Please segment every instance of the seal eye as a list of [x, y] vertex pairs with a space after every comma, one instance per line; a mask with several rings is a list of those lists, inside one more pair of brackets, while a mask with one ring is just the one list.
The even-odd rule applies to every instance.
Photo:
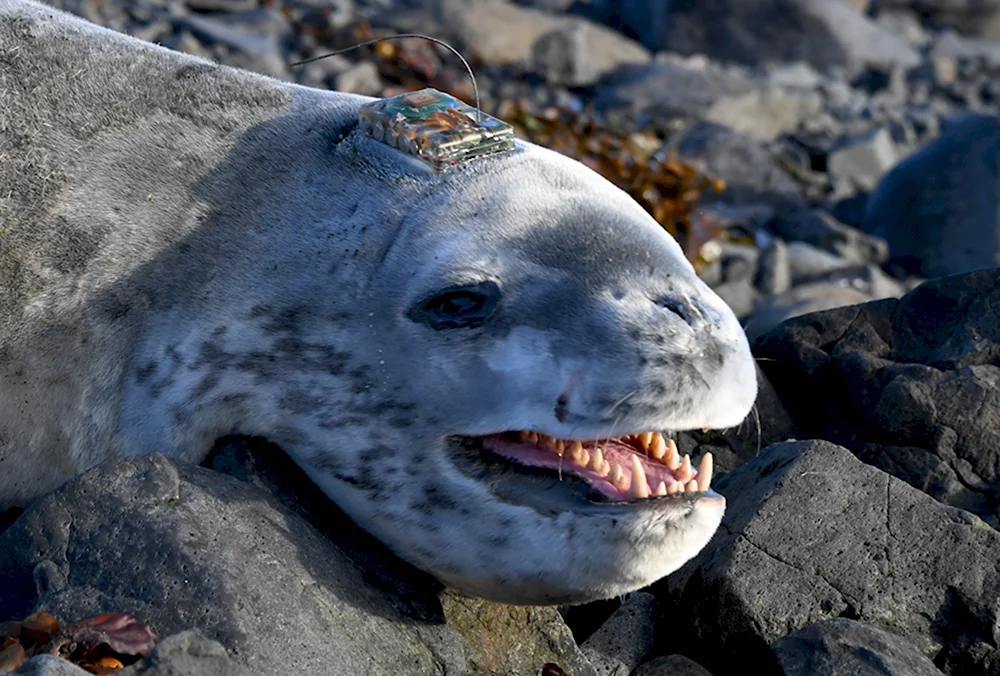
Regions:
[[481, 326], [496, 308], [500, 298], [500, 290], [496, 283], [488, 281], [471, 285], [452, 287], [443, 290], [430, 298], [420, 302], [408, 312], [409, 318], [415, 322], [424, 323], [436, 330], [463, 328], [475, 328]]

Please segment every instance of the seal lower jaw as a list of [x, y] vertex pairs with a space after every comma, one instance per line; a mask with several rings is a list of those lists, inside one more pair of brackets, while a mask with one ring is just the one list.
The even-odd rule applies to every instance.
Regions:
[[[435, 550], [441, 558], [426, 563], [426, 568], [446, 584], [464, 592], [505, 603], [538, 605], [583, 603], [609, 598], [647, 586], [678, 569], [704, 548], [717, 529], [725, 509], [725, 499], [712, 491], [676, 493], [664, 496], [611, 500], [576, 475], [521, 464], [484, 449], [484, 439], [451, 439], [449, 449], [462, 445], [453, 458], [462, 473], [490, 491], [483, 510], [476, 512], [475, 522], [462, 526], [475, 532], [494, 533], [506, 540], [505, 550], [490, 550], [488, 546]], [[460, 537], [454, 532], [448, 542], [477, 542], [476, 538]]]

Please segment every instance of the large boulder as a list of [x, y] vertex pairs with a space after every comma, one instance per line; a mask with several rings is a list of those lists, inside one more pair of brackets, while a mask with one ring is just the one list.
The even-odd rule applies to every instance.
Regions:
[[907, 272], [927, 277], [940, 276], [1000, 265], [1000, 116], [975, 114], [967, 116], [947, 126], [938, 138], [900, 163], [882, 178], [867, 204], [862, 225], [865, 230], [885, 239], [888, 243], [893, 262]]
[[1000, 303], [1000, 269], [991, 269], [927, 281], [900, 299], [889, 299], [793, 318], [755, 340], [754, 353], [789, 413], [807, 438], [823, 438], [845, 445], [865, 460], [895, 475], [945, 503], [971, 510], [994, 525], [998, 524], [997, 504], [1000, 491], [1000, 329], [996, 314]]
[[815, 622], [838, 617], [852, 618], [902, 637], [950, 674], [995, 673], [1000, 666], [1000, 570], [1000, 534], [966, 511], [944, 505], [829, 442], [814, 440], [774, 444], [748, 463], [718, 479], [715, 486], [729, 501], [720, 532], [700, 555], [676, 573], [655, 585], [664, 609], [656, 624], [672, 628], [661, 651], [682, 650], [714, 673], [741, 673], [751, 663], [756, 674], [781, 674], [770, 645], [778, 639]]
[[[252, 484], [208, 469], [182, 464], [158, 454], [110, 461], [81, 476], [33, 505], [0, 538], [0, 617], [20, 617], [42, 608], [66, 622], [113, 610], [130, 613], [163, 637], [193, 628], [223, 645], [238, 663], [260, 673], [329, 674], [334, 664], [338, 673], [461, 674], [537, 672], [547, 662], [559, 663], [569, 674], [593, 673], [555, 608], [515, 608], [441, 592], [440, 584], [392, 556], [378, 543], [358, 530], [307, 482], [300, 483], [296, 505], [314, 506], [345, 546], [338, 546], [269, 494]], [[266, 474], [253, 483], [266, 483], [274, 476]], [[241, 465], [242, 471], [252, 472], [252, 463]]]

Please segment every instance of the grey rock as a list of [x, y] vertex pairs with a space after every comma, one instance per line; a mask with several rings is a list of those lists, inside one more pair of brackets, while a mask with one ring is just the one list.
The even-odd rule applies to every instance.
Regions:
[[768, 247], [763, 249], [760, 254], [757, 274], [755, 280], [755, 285], [762, 294], [771, 296], [784, 293], [791, 287], [791, 271], [789, 260], [788, 247], [782, 239], [774, 238]]
[[1000, 410], [1000, 332], [994, 307], [1000, 302], [1000, 269], [991, 269], [927, 281], [898, 300], [888, 299], [792, 319], [755, 340], [754, 352], [793, 419], [809, 437], [830, 439], [851, 448], [860, 458], [891, 473], [942, 502], [972, 511], [992, 524], [998, 524], [997, 502], [1000, 491], [1000, 442], [996, 434], [997, 417], [993, 412]]
[[713, 123], [699, 123], [672, 138], [670, 147], [675, 150], [679, 158], [689, 162], [696, 162], [710, 175], [725, 180], [727, 189], [718, 197], [729, 205], [746, 207], [764, 205], [782, 213], [802, 208], [805, 204], [798, 183], [777, 165], [760, 141]]
[[657, 658], [643, 665], [635, 672], [635, 676], [712, 676], [711, 673], [692, 660], [682, 655], [677, 654]]
[[326, 87], [337, 90], [336, 77], [351, 68], [353, 64], [342, 55], [336, 55], [303, 65], [297, 69], [297, 81], [303, 85], [321, 88]]
[[876, 0], [876, 5], [879, 10], [893, 10], [900, 9], [916, 13], [931, 25], [939, 28], [946, 27], [953, 28], [965, 34], [995, 40], [1000, 38], [1000, 3], [996, 0]]
[[278, 12], [267, 9], [262, 9], [240, 14], [223, 14], [209, 15], [189, 13], [179, 19], [180, 26], [189, 30], [203, 42], [212, 45], [222, 45], [235, 51], [229, 61], [231, 65], [279, 78], [288, 78], [290, 74], [281, 41], [290, 34], [291, 28], [286, 17]]
[[551, 13], [563, 13], [570, 9], [575, 0], [517, 0], [517, 4]]
[[911, 108], [907, 109], [906, 114], [907, 119], [913, 127], [920, 141], [926, 141], [938, 135], [941, 127], [941, 121], [939, 117], [933, 110], [928, 107], [922, 108]]
[[825, 619], [847, 615], [911, 640], [917, 651], [965, 669], [954, 673], [980, 673], [997, 652], [993, 636], [1000, 617], [1000, 576], [994, 564], [1000, 554], [1000, 535], [972, 514], [940, 504], [923, 493], [854, 457], [848, 450], [823, 440], [777, 443], [737, 469], [718, 479], [715, 488], [730, 501], [720, 531], [699, 556], [653, 588], [664, 607], [664, 617], [683, 614], [685, 621], [672, 624], [673, 639], [688, 648], [690, 656], [714, 672], [739, 673], [752, 663], [756, 672], [781, 673], [769, 644], [793, 631]]
[[956, 61], [960, 59], [981, 61], [992, 68], [1000, 67], [1000, 43], [977, 40], [961, 36], [951, 31], [944, 31], [935, 37], [928, 56], [931, 60], [944, 59]]
[[630, 595], [606, 622], [580, 646], [582, 650], [600, 676], [631, 673], [646, 655], [654, 648], [654, 596], [644, 592], [637, 592]]
[[213, 60], [213, 52], [209, 49], [196, 37], [188, 29], [181, 29], [176, 32], [162, 41], [162, 46], [177, 51], [208, 60]]
[[722, 281], [729, 282], [752, 281], [757, 274], [760, 252], [758, 248], [751, 245], [724, 242], [719, 245], [719, 259], [722, 270]]
[[888, 298], [900, 298], [911, 289], [899, 281], [888, 275], [878, 266], [870, 264], [865, 265], [857, 264], [830, 271], [818, 279], [833, 283], [840, 283], [866, 293], [870, 301]]
[[335, 91], [347, 92], [365, 95], [378, 95], [382, 88], [382, 81], [378, 68], [372, 61], [362, 61], [350, 66], [332, 77]]
[[800, 211], [788, 216], [776, 218], [770, 225], [773, 232], [787, 241], [802, 241], [835, 255], [851, 263], [868, 263], [881, 264], [889, 258], [889, 245], [882, 239], [841, 223], [827, 212], [819, 209]]
[[871, 196], [864, 215], [863, 229], [887, 240], [892, 255], [892, 262], [908, 273], [931, 277], [956, 273], [1000, 264], [1000, 169], [996, 160], [1000, 154], [1000, 117], [976, 114], [967, 116], [947, 127], [937, 139], [901, 162], [882, 179]]
[[837, 66], [854, 69], [869, 65], [896, 65], [908, 68], [917, 65], [920, 59], [914, 50], [894, 35], [878, 26], [845, 3], [819, 0], [684, 0], [670, 3], [669, 20], [662, 46], [683, 54], [701, 53], [718, 60], [733, 61], [754, 65], [770, 62], [804, 61], [822, 71]]
[[835, 308], [866, 302], [873, 299], [866, 293], [858, 289], [836, 282], [821, 281], [808, 283], [794, 288], [776, 297], [760, 302], [753, 313], [745, 322], [745, 331], [752, 341], [788, 319]]
[[[0, 606], [14, 618], [42, 608], [60, 618], [77, 618], [110, 611], [130, 612], [162, 636], [194, 628], [225, 646], [236, 661], [259, 673], [328, 674], [333, 663], [341, 673], [468, 673], [473, 655], [467, 646], [479, 643], [476, 659], [516, 673], [552, 661], [571, 665], [575, 674], [587, 674], [589, 668], [554, 608], [537, 609], [512, 621], [518, 609], [472, 600], [469, 615], [429, 577], [397, 559], [343, 515], [275, 447], [267, 447], [267, 464], [282, 456], [287, 489], [275, 491], [288, 508], [258, 486], [207, 469], [181, 464], [158, 455], [120, 459], [97, 467], [34, 504], [0, 538]], [[326, 530], [321, 534], [293, 511], [311, 511]], [[273, 471], [247, 476], [263, 487], [280, 474]], [[249, 473], [255, 464], [231, 460], [232, 471]], [[484, 626], [496, 630], [497, 639], [483, 644]], [[500, 632], [491, 617], [499, 617], [507, 623]]]
[[[222, 645], [205, 637], [196, 631], [185, 631], [163, 639], [140, 661], [119, 672], [120, 676], [235, 676], [254, 676], [255, 672], [235, 662], [231, 659]], [[335, 667], [331, 662], [329, 669]]]
[[823, 81], [823, 76], [807, 63], [802, 62], [774, 64], [769, 67], [765, 68], [769, 82], [776, 86], [791, 89], [813, 90], [819, 87]]
[[430, 3], [443, 25], [441, 31], [454, 37], [471, 52], [474, 57], [489, 65], [525, 64], [530, 62], [536, 41], [545, 34], [561, 30], [580, 30], [589, 44], [591, 66], [595, 71], [603, 74], [625, 64], [646, 64], [650, 58], [648, 51], [609, 28], [591, 23], [578, 17], [558, 16], [534, 9], [511, 4], [503, 0], [435, 0]]
[[797, 286], [825, 275], [831, 272], [851, 266], [853, 264], [837, 256], [805, 242], [798, 241], [787, 244], [791, 286]]
[[867, 68], [852, 80], [851, 85], [855, 88], [874, 95], [869, 104], [880, 114], [878, 107], [900, 105], [905, 102], [907, 93], [906, 75], [903, 69], [897, 66], [872, 66]]
[[[64, 659], [50, 655], [39, 655], [25, 662], [15, 673], [20, 676], [88, 676], [89, 672]], [[0, 671], [0, 674], [8, 674], [12, 672]]]
[[875, 22], [882, 28], [894, 35], [911, 47], [917, 49], [924, 47], [931, 41], [931, 37], [921, 24], [919, 19], [913, 12], [904, 11], [884, 11], [879, 13]]
[[886, 129], [879, 127], [865, 133], [842, 140], [827, 156], [827, 169], [829, 173], [849, 179], [863, 190], [870, 191], [882, 176], [887, 171], [897, 162], [897, 152], [891, 137]]
[[758, 298], [758, 294], [750, 279], [731, 282], [725, 282], [713, 287], [713, 291], [731, 308], [738, 318], [746, 317], [754, 311]]
[[645, 49], [624, 37], [618, 36], [614, 38], [619, 44], [612, 44], [612, 34], [606, 34], [603, 43], [597, 36], [600, 29], [589, 22], [577, 19], [540, 36], [532, 47], [531, 63], [534, 69], [542, 74], [550, 84], [574, 87], [594, 85], [605, 75], [624, 65], [640, 65], [648, 63], [651, 57]]
[[697, 59], [679, 59], [673, 56], [659, 55], [654, 62], [645, 67], [622, 69], [611, 82], [600, 88], [596, 102], [599, 108], [606, 110], [623, 108], [662, 116], [712, 122], [757, 139], [768, 140], [795, 129], [804, 119], [818, 112], [821, 106], [819, 95], [813, 92], [777, 87], [762, 78], [753, 78], [722, 70]]
[[844, 618], [834, 618], [810, 625], [776, 641], [771, 647], [786, 676], [839, 676], [846, 673], [861, 676], [942, 676], [942, 672], [925, 656], [919, 653], [913, 644], [898, 636], [870, 625]]
[[202, 11], [237, 12], [243, 12], [250, 11], [257, 8], [258, 4], [258, 0], [184, 0], [184, 4], [192, 9]]

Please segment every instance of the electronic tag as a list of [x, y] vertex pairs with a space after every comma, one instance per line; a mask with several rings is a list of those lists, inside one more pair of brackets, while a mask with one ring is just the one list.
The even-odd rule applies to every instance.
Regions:
[[358, 114], [361, 130], [378, 141], [408, 153], [426, 162], [438, 170], [477, 158], [514, 149], [514, 130], [512, 126], [470, 106], [455, 98], [432, 88], [427, 88], [371, 102], [361, 107]]

